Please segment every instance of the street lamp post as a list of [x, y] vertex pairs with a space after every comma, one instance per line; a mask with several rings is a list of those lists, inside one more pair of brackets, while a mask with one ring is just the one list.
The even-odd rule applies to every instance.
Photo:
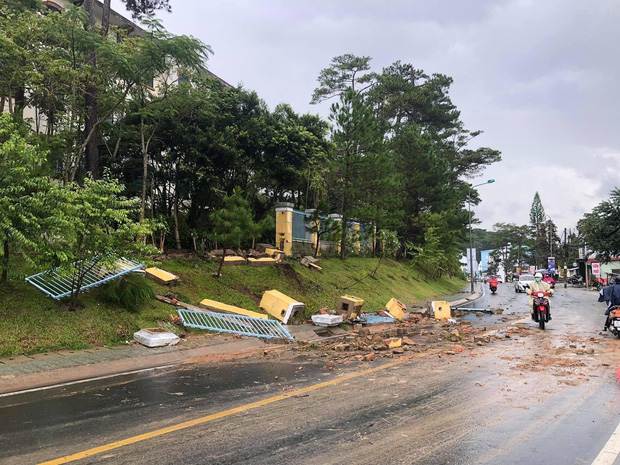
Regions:
[[[469, 195], [468, 200], [468, 204], [469, 226], [469, 240], [470, 244], [469, 251], [470, 276], [470, 283], [471, 293], [474, 294], [474, 279], [473, 260], [472, 256], [473, 250], [472, 227], [471, 208], [471, 198]], [[494, 178], [487, 181], [473, 186], [472, 185], [470, 189], [495, 182]]]

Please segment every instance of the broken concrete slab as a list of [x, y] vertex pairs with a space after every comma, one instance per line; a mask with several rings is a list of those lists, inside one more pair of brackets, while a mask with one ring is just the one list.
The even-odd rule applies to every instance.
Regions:
[[134, 340], [139, 343], [148, 347], [159, 347], [176, 345], [181, 339], [172, 332], [159, 328], [147, 328], [134, 333]]
[[311, 317], [314, 324], [318, 326], [326, 327], [330, 327], [337, 326], [343, 322], [343, 317], [339, 315], [323, 314], [316, 314]]
[[383, 343], [386, 344], [389, 349], [393, 349], [402, 346], [402, 338], [389, 338], [383, 340]]
[[223, 266], [233, 266], [244, 265], [247, 263], [245, 258], [236, 256], [225, 256]]
[[277, 264], [277, 260], [273, 258], [266, 257], [264, 258], [248, 258], [247, 262], [250, 266], [259, 267], [276, 265]]
[[162, 285], [174, 285], [178, 284], [180, 280], [179, 277], [173, 274], [155, 267], [145, 269], [145, 276], [150, 279]]
[[210, 311], [228, 313], [242, 315], [250, 317], [257, 318], [268, 319], [268, 315], [263, 314], [248, 310], [238, 307], [226, 304], [216, 301], [208, 299], [203, 299], [199, 304], [199, 308], [210, 310]]

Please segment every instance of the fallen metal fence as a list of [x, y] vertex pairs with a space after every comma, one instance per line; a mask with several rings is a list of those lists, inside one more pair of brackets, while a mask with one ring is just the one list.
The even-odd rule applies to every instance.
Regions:
[[[58, 268], [54, 268], [34, 275], [26, 278], [26, 281], [54, 299], [58, 300], [71, 295], [75, 290], [78, 275], [77, 269], [68, 272]], [[114, 267], [108, 267], [98, 264], [100, 257], [95, 257], [91, 261], [84, 265], [79, 264], [82, 269], [88, 270], [85, 274], [79, 291], [84, 291], [88, 289], [105, 283], [118, 278], [126, 274], [143, 267], [140, 263], [122, 257], [117, 260]], [[78, 264], [73, 265], [76, 269]]]
[[295, 340], [282, 325], [278, 321], [244, 316], [211, 312], [207, 312], [185, 309], [178, 309], [178, 313], [186, 327], [238, 334], [268, 339], [279, 338]]

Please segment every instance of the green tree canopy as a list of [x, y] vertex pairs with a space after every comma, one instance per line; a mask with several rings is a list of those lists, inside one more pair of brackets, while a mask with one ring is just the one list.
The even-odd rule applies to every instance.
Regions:
[[611, 192], [609, 199], [602, 202], [595, 207], [590, 213], [586, 213], [582, 219], [578, 222], [578, 227], [579, 231], [591, 250], [592, 250], [605, 259], [620, 255], [620, 188], [615, 187]]

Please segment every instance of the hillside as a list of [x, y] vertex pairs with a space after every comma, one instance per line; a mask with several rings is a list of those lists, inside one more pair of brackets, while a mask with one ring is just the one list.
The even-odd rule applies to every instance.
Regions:
[[[365, 311], [379, 311], [391, 297], [395, 297], [407, 304], [417, 301], [453, 293], [461, 289], [464, 282], [456, 278], [425, 282], [409, 264], [384, 259], [373, 277], [367, 277], [377, 266], [379, 259], [359, 258], [322, 260], [323, 273], [312, 271], [292, 261], [273, 267], [259, 268], [240, 266], [223, 268], [223, 277], [214, 278], [210, 275], [217, 269], [216, 263], [195, 258], [168, 260], [157, 266], [180, 276], [181, 284], [173, 288], [180, 300], [194, 304], [205, 298], [216, 300], [260, 312], [258, 305], [264, 290], [276, 289], [306, 304], [306, 317], [326, 306], [335, 309], [340, 295], [348, 293], [365, 299]], [[138, 313], [132, 313], [104, 300], [101, 292], [95, 289], [81, 296], [82, 308], [74, 312], [68, 311], [65, 305], [48, 298], [27, 283], [15, 280], [8, 282], [0, 296], [0, 356], [27, 354], [64, 349], [81, 349], [93, 346], [115, 346], [132, 339], [133, 332], [141, 328], [157, 326], [168, 321], [168, 315], [175, 312], [173, 307], [157, 301], [151, 301], [142, 305]], [[165, 294], [169, 288], [149, 282], [158, 294]]]

